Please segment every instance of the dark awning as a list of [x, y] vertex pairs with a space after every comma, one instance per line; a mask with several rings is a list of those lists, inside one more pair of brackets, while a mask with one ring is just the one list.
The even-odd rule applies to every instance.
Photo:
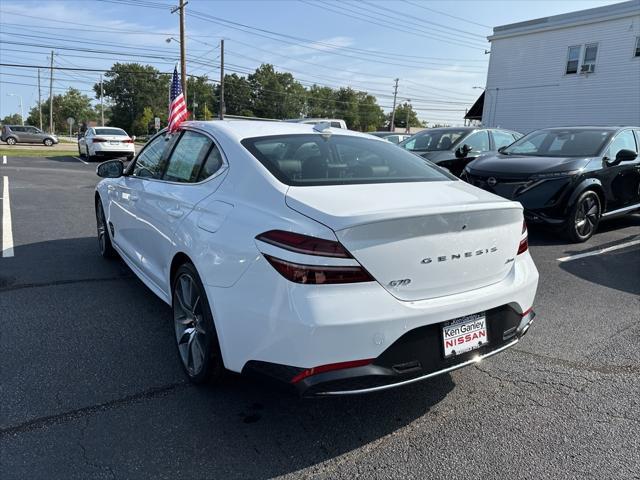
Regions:
[[479, 98], [476, 101], [471, 108], [467, 113], [464, 118], [468, 120], [477, 120], [482, 121], [482, 117], [484, 104], [485, 92], [483, 91]]

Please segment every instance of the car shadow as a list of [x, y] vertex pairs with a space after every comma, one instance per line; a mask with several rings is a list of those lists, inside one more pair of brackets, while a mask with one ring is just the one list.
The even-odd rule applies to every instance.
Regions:
[[[560, 269], [586, 281], [634, 295], [640, 296], [640, 244], [624, 249], [610, 252], [602, 256], [593, 256], [560, 263]], [[640, 237], [638, 234], [635, 238]]]
[[[170, 308], [141, 283], [120, 259], [104, 260], [98, 254], [96, 237], [55, 240], [16, 247], [14, 258], [0, 259], [0, 305], [8, 307], [0, 317], [4, 344], [13, 346], [0, 354], [3, 363], [16, 377], [0, 393], [9, 428], [40, 418], [60, 418], [72, 438], [87, 431], [86, 455], [112, 461], [114, 473], [125, 478], [136, 473], [125, 466], [142, 458], [150, 465], [158, 465], [158, 476], [197, 478], [269, 478], [298, 471], [377, 442], [428, 414], [456, 385], [449, 374], [391, 390], [364, 395], [301, 399], [269, 384], [231, 373], [217, 386], [190, 386], [181, 370], [176, 350]], [[23, 337], [22, 330], [41, 332], [37, 344]], [[55, 451], [42, 458], [43, 465], [54, 463]], [[87, 411], [87, 419], [73, 420], [83, 412]], [[27, 310], [21, 306], [24, 298], [30, 298]], [[40, 385], [56, 385], [43, 393]], [[156, 386], [168, 384], [167, 394]], [[21, 330], [4, 327], [20, 323]], [[67, 468], [85, 468], [80, 462]], [[194, 445], [200, 453], [194, 460]]]
[[[621, 217], [609, 220], [604, 220], [599, 224], [598, 229], [592, 239], [583, 244], [575, 243], [576, 247], [583, 246], [574, 250], [567, 250], [567, 255], [586, 252], [588, 248], [585, 251], [584, 246], [588, 246], [590, 242], [597, 239], [598, 235], [609, 232], [619, 230], [636, 226], [640, 227], [640, 215], [626, 215]], [[562, 233], [541, 225], [533, 225], [528, 225], [529, 239], [529, 245], [535, 246], [567, 245], [567, 240], [563, 237]], [[598, 246], [597, 249], [605, 247]], [[639, 235], [633, 237], [640, 237], [640, 233]]]

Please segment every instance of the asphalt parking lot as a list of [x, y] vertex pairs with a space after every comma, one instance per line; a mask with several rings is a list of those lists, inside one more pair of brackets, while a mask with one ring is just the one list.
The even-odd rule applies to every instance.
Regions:
[[[302, 400], [238, 376], [230, 376], [220, 387], [194, 387], [185, 381], [174, 346], [170, 311], [119, 260], [107, 261], [98, 256], [93, 205], [95, 166], [70, 157], [10, 157], [0, 164], [2, 196], [2, 213], [10, 210], [13, 256], [0, 257], [0, 350], [2, 387], [0, 393], [0, 472], [3, 479], [135, 478], [358, 478], [640, 478], [640, 214], [603, 224], [599, 233], [586, 244], [569, 245], [545, 231], [530, 230], [530, 249], [540, 271], [536, 323], [520, 343], [508, 351], [469, 368], [406, 387], [367, 396]], [[8, 224], [3, 215], [1, 238], [8, 238]]]

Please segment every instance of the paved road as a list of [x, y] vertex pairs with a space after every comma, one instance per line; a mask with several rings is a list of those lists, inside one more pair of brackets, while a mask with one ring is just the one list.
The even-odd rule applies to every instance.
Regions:
[[0, 350], [2, 387], [0, 393], [0, 475], [4, 479], [212, 478], [472, 478], [640, 478], [640, 244], [563, 263], [558, 258], [640, 240], [640, 215], [610, 223], [586, 245], [567, 245], [545, 232], [531, 232], [531, 249], [542, 276], [536, 304], [539, 317], [529, 334], [514, 349], [472, 367], [401, 389], [366, 396], [303, 401], [234, 375], [218, 388], [197, 388], [185, 382], [173, 344], [170, 311], [118, 261], [104, 261], [97, 255], [92, 201], [96, 167], [70, 159], [9, 158], [5, 166], [0, 161], [0, 176], [9, 178], [15, 257], [0, 259]]

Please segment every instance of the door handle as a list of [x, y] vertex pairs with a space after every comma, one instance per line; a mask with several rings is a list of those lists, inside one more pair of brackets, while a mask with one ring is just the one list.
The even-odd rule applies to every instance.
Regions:
[[178, 207], [175, 208], [169, 209], [168, 208], [167, 212], [169, 215], [175, 218], [179, 218], [183, 215], [183, 211]]

